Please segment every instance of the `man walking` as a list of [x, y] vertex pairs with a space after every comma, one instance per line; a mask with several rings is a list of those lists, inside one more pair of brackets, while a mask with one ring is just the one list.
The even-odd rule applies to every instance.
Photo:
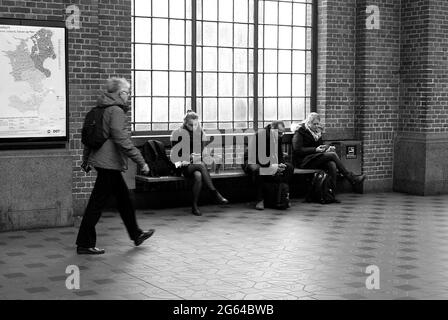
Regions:
[[123, 171], [127, 170], [127, 158], [129, 158], [140, 166], [141, 170], [145, 175], [150, 171], [141, 154], [131, 141], [126, 127], [125, 120], [128, 109], [128, 100], [130, 96], [130, 85], [124, 78], [112, 78], [107, 81], [106, 90], [98, 99], [97, 106], [105, 108], [102, 121], [104, 136], [108, 138], [100, 148], [94, 150], [84, 145], [82, 169], [88, 173], [92, 165], [97, 172], [97, 178], [81, 223], [76, 243], [78, 254], [102, 254], [106, 251], [96, 247], [96, 234], [95, 227], [98, 222], [109, 197], [113, 195], [116, 200], [118, 210], [130, 237], [137, 247], [154, 234], [154, 229], [144, 232], [138, 227], [134, 208], [130, 198], [129, 190], [122, 175]]

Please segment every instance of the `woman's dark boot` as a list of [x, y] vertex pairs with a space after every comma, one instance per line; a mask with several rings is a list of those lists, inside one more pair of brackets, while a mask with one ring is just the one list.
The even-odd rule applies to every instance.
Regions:
[[228, 204], [229, 201], [225, 198], [216, 190], [214, 190], [215, 197], [219, 205], [220, 204]]
[[363, 174], [361, 175], [354, 175], [351, 171], [347, 176], [347, 178], [353, 186], [361, 184], [365, 179], [366, 177], [367, 176]]
[[193, 204], [192, 209], [192, 214], [196, 216], [201, 216], [202, 214], [197, 205], [198, 204]]

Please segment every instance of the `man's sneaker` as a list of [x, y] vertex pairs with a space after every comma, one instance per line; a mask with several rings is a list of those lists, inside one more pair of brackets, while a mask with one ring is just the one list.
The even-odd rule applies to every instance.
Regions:
[[137, 246], [141, 245], [144, 241], [152, 236], [155, 231], [154, 229], [151, 229], [146, 232], [142, 232], [134, 241], [135, 246]]
[[93, 255], [104, 254], [106, 250], [98, 248], [94, 247], [82, 247], [78, 246], [77, 249], [77, 254], [88, 254]]
[[264, 210], [264, 200], [262, 200], [258, 202], [255, 207], [256, 210]]

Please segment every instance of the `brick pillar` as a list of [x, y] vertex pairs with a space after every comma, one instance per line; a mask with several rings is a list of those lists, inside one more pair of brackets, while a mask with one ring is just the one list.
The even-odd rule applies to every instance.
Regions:
[[395, 148], [394, 171], [394, 190], [404, 192], [421, 195], [448, 193], [448, 95], [446, 90], [448, 83], [448, 63], [447, 59], [448, 49], [448, 2], [441, 0], [403, 0], [401, 18], [402, 22], [401, 31], [402, 38], [401, 47], [401, 66], [402, 82], [400, 116], [399, 128]]
[[[385, 191], [392, 190], [394, 137], [398, 123], [400, 68], [400, 0], [357, 0], [356, 21], [356, 99], [355, 120], [357, 135], [363, 142], [363, 172], [368, 176], [364, 186], [365, 191]], [[376, 5], [379, 10], [379, 29], [367, 29], [366, 21], [370, 15], [365, 9], [371, 5]]]

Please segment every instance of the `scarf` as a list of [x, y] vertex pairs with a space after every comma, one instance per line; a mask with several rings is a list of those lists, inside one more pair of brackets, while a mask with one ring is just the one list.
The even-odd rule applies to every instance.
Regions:
[[322, 134], [322, 132], [321, 131], [315, 132], [313, 131], [307, 123], [304, 124], [306, 129], [310, 132], [315, 140], [316, 141], [317, 141], [321, 138]]

